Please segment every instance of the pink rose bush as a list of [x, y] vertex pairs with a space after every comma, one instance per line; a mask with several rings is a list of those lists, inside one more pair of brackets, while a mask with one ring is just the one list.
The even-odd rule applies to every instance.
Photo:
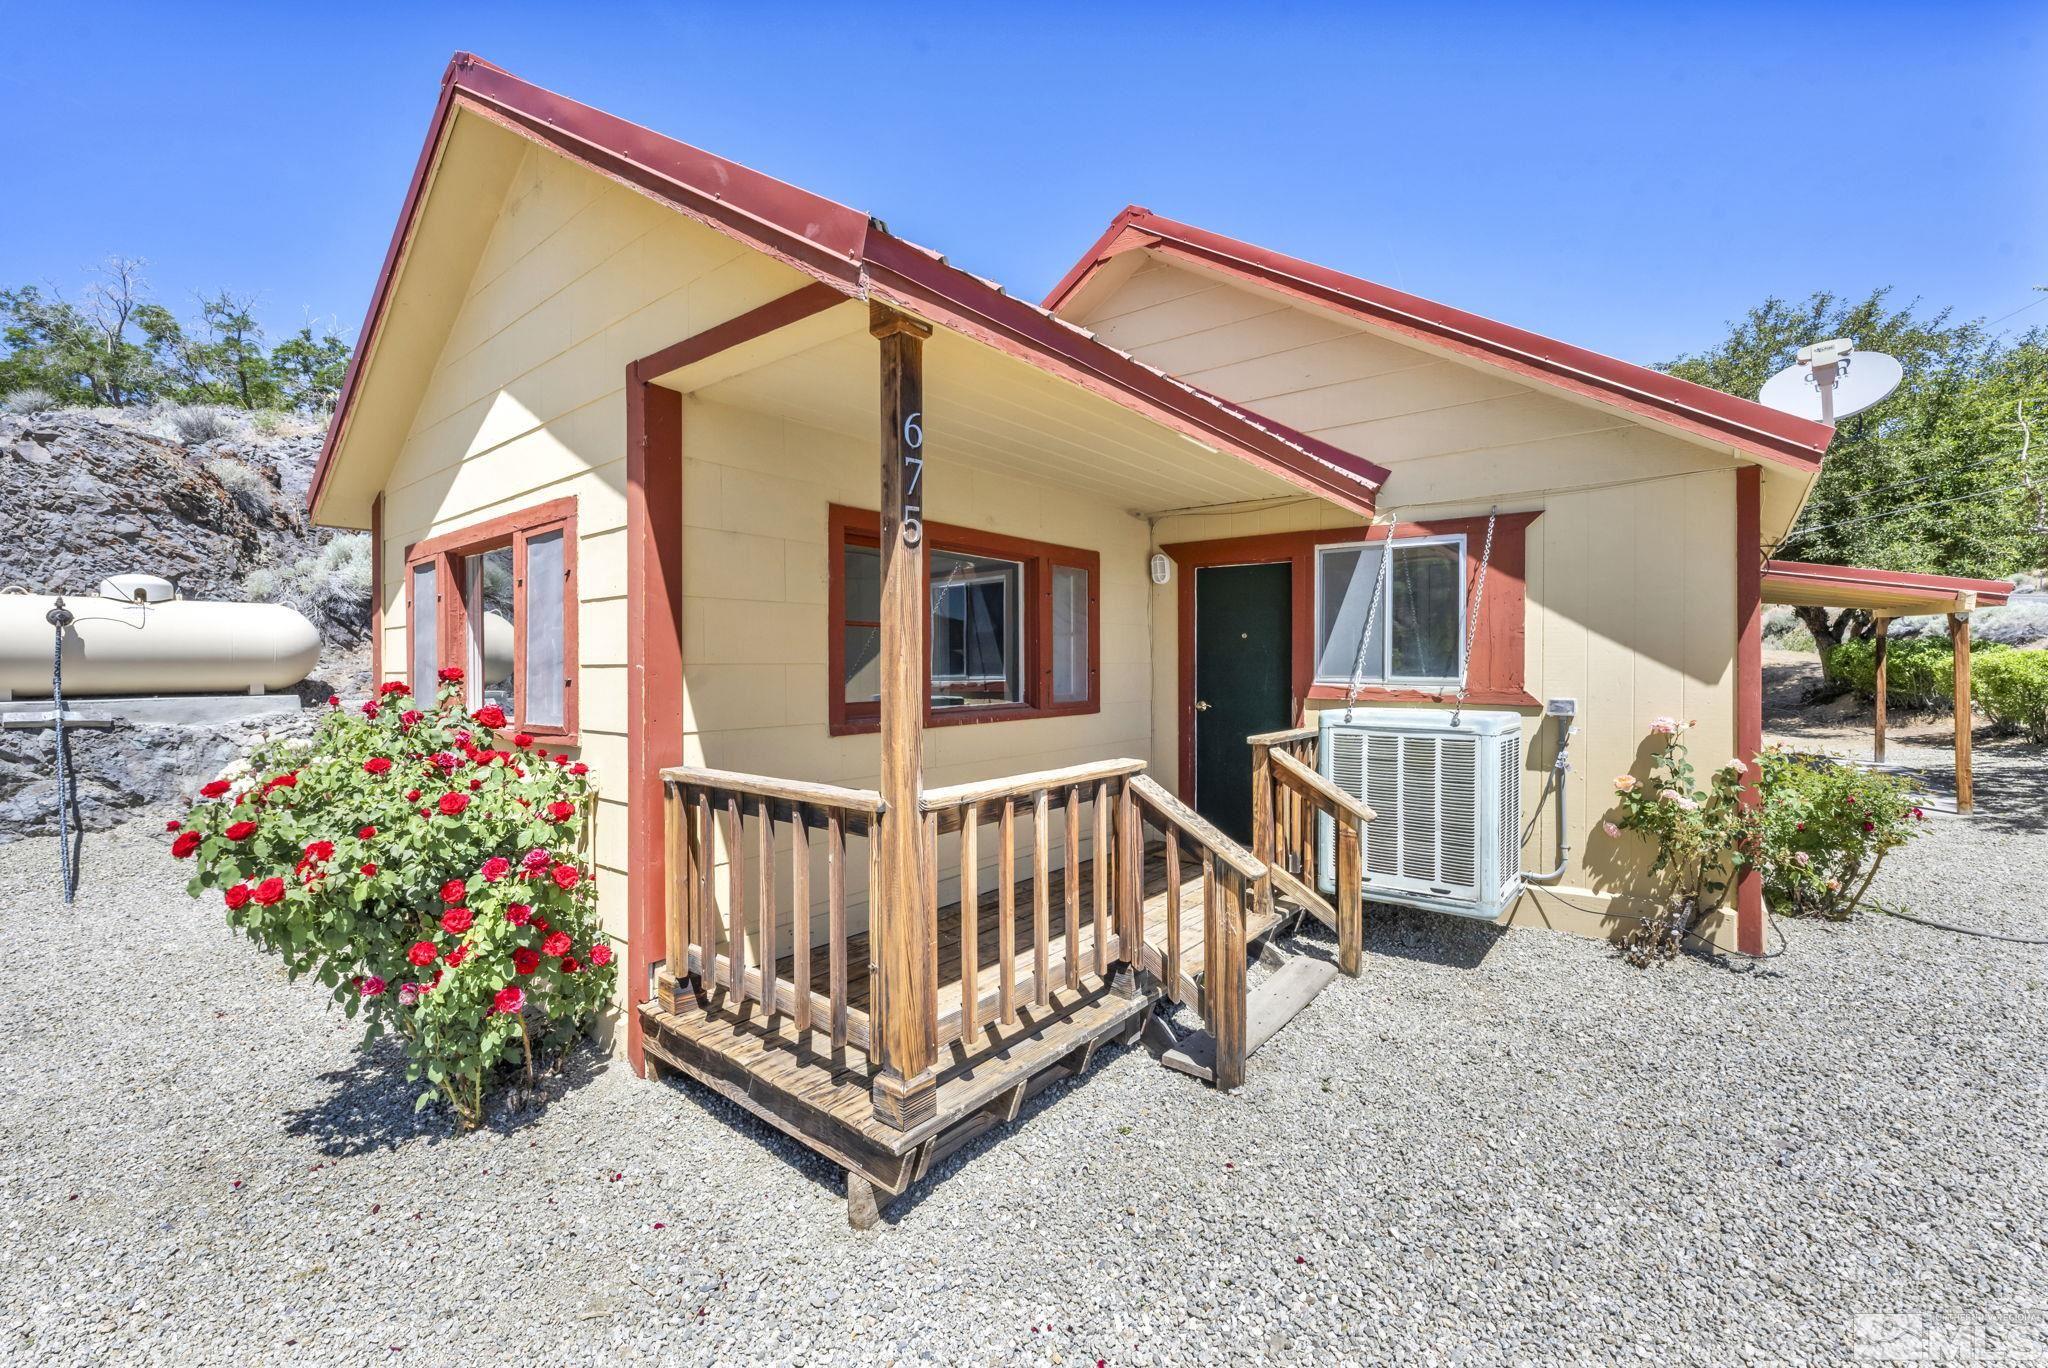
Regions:
[[1743, 765], [1722, 766], [1701, 783], [1687, 755], [1684, 737], [1694, 724], [1660, 716], [1650, 723], [1651, 735], [1667, 738], [1653, 757], [1648, 776], [1621, 775], [1615, 781], [1617, 809], [1601, 828], [1610, 838], [1631, 831], [1654, 845], [1651, 873], [1663, 885], [1665, 896], [1657, 909], [1624, 939], [1624, 955], [1639, 966], [1675, 957], [1700, 920], [1720, 907], [1751, 854], [1752, 819], [1742, 800]]
[[218, 893], [229, 925], [283, 960], [291, 977], [317, 977], [348, 1016], [366, 1019], [366, 1041], [394, 1033], [408, 1052], [408, 1078], [424, 1083], [419, 1105], [443, 1097], [464, 1126], [481, 1125], [490, 1088], [574, 1042], [615, 995], [617, 963], [600, 927], [585, 849], [595, 793], [586, 769], [495, 747], [492, 721], [464, 710], [460, 671], [443, 670], [437, 697], [430, 704], [394, 681], [379, 690], [388, 707], [328, 710], [311, 741], [271, 743], [204, 788], [178, 830], [172, 854], [193, 860], [192, 894]]

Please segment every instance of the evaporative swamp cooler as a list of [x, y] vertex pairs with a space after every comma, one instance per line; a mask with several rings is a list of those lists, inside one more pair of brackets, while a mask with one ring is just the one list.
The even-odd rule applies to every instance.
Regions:
[[[1369, 900], [1489, 920], [1497, 918], [1523, 890], [1520, 865], [1522, 718], [1513, 712], [1452, 712], [1447, 710], [1355, 709], [1347, 722], [1343, 708], [1320, 712], [1319, 768], [1323, 776], [1373, 809], [1377, 819], [1365, 825], [1362, 858], [1364, 896]], [[1329, 816], [1321, 816], [1319, 882], [1325, 895], [1335, 895], [1334, 834]]]

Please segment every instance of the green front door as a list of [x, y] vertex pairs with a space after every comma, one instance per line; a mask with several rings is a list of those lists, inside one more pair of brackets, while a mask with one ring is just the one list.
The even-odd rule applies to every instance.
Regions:
[[1208, 567], [1195, 570], [1194, 716], [1195, 808], [1225, 832], [1248, 846], [1251, 842], [1251, 755], [1246, 737], [1291, 726], [1294, 704], [1291, 679], [1292, 566], [1288, 563]]

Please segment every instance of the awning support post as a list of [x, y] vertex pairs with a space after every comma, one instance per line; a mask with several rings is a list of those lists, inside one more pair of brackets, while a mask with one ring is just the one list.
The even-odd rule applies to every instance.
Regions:
[[1953, 654], [1954, 754], [1957, 812], [1965, 815], [1973, 810], [1971, 763], [1971, 645], [1970, 612], [1966, 609], [1948, 614], [1947, 619]]
[[1874, 669], [1875, 677], [1875, 704], [1873, 761], [1881, 765], [1886, 759], [1888, 644], [1889, 618], [1879, 613], [1875, 621]]
[[877, 884], [870, 896], [874, 990], [873, 1107], [877, 1119], [902, 1131], [936, 1115], [936, 908], [923, 851], [922, 756], [930, 610], [923, 571], [924, 493], [922, 343], [932, 332], [928, 324], [872, 303], [869, 329], [880, 347], [880, 791], [887, 805], [879, 823]]

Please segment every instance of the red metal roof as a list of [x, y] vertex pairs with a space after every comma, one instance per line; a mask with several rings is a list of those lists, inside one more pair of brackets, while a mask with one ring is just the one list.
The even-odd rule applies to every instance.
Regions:
[[1130, 206], [1123, 211], [1045, 298], [1046, 307], [1059, 310], [1105, 262], [1128, 250], [1149, 250], [1203, 264], [1356, 316], [1395, 332], [1496, 365], [1529, 380], [1554, 386], [1733, 446], [1753, 456], [1810, 473], [1817, 470], [1834, 428], [1644, 367], [1543, 336]]
[[943, 256], [893, 235], [871, 216], [533, 85], [471, 54], [458, 53], [444, 73], [440, 99], [380, 273], [309, 490], [309, 508], [317, 503], [355, 398], [363, 365], [384, 319], [403, 249], [420, 208], [429, 168], [445, 128], [458, 107], [488, 118], [838, 288], [850, 297], [891, 303], [1019, 358], [1238, 457], [1303, 489], [1368, 514], [1388, 472], [1375, 463], [1200, 390], [1096, 340], [1089, 332], [948, 263]]
[[[2015, 589], [2013, 582], [1893, 571], [1872, 568], [1772, 560], [1764, 564], [1763, 595], [1767, 602], [1798, 603], [1834, 607], [1861, 607], [1882, 599], [1883, 606], [1921, 613], [1941, 611], [1963, 594], [1972, 594], [1978, 607], [2003, 605]], [[1841, 594], [1839, 600], [1825, 597], [1830, 594]]]

